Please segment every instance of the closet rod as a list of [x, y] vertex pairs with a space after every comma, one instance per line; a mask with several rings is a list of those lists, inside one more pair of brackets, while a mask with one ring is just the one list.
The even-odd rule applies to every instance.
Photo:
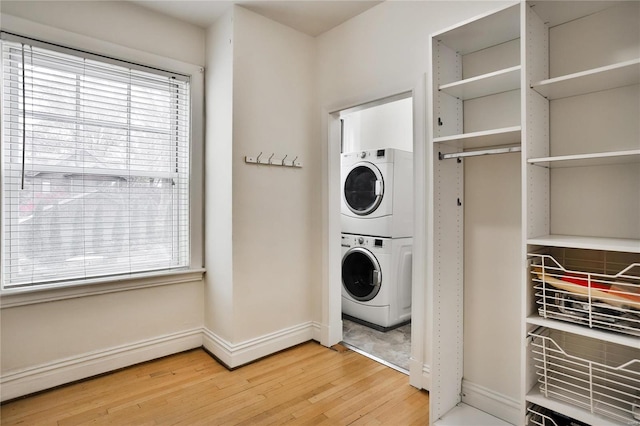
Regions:
[[439, 153], [438, 156], [439, 160], [442, 160], [456, 158], [469, 157], [485, 155], [501, 154], [521, 151], [521, 146], [509, 146], [511, 147], [492, 148], [494, 149], [478, 150], [470, 151], [455, 153], [449, 153], [445, 154]]

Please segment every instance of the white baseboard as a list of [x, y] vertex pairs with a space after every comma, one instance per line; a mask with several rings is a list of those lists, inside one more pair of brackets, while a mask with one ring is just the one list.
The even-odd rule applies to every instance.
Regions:
[[431, 379], [430, 370], [430, 366], [421, 362], [421, 361], [411, 357], [409, 361], [410, 380], [410, 384], [415, 387], [419, 389], [430, 390]]
[[467, 404], [501, 419], [511, 424], [521, 424], [523, 420], [521, 413], [521, 405], [519, 401], [503, 394], [498, 393], [492, 390], [463, 379], [462, 384], [462, 401]]
[[174, 333], [135, 343], [84, 354], [46, 364], [9, 372], [0, 376], [0, 400], [4, 401], [72, 382], [143, 362], [202, 346], [202, 328], [197, 328], [190, 330]]
[[234, 344], [227, 341], [214, 334], [212, 331], [205, 328], [203, 331], [203, 346], [229, 368], [234, 368], [301, 343], [312, 340], [320, 334], [320, 326], [312, 321], [284, 329], [242, 342]]
[[338, 325], [334, 325], [332, 329], [329, 325], [316, 322], [313, 324], [314, 328], [314, 335], [313, 340], [314, 340], [327, 347], [330, 347], [342, 341], [342, 321], [341, 319]]
[[129, 366], [176, 353], [203, 346], [228, 367], [234, 368], [279, 351], [310, 340], [320, 341], [321, 327], [317, 322], [308, 322], [236, 344], [232, 344], [220, 338], [207, 329], [199, 328], [166, 335], [144, 341], [80, 355], [45, 364], [5, 373], [0, 378], [0, 401], [5, 401]]
[[317, 322], [312, 322], [311, 327], [312, 325], [312, 339], [317, 342], [319, 342], [325, 346], [329, 347], [330, 346], [331, 346], [328, 341], [323, 341], [324, 331], [323, 329], [325, 328], [321, 323]]

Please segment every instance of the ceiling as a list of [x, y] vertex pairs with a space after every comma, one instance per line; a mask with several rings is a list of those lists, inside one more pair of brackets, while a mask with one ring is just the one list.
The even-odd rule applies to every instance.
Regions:
[[382, 1], [356, 0], [284, 0], [233, 1], [219, 0], [129, 0], [141, 6], [168, 15], [204, 28], [208, 27], [222, 15], [234, 4], [240, 5], [254, 12], [314, 37], [321, 34], [380, 3]]

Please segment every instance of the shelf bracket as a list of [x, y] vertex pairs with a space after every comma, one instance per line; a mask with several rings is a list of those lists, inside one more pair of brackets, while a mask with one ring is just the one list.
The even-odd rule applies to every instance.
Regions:
[[504, 147], [488, 149], [480, 150], [467, 151], [455, 153], [451, 153], [445, 154], [439, 153], [438, 157], [440, 161], [443, 160], [455, 158], [460, 159], [458, 158], [471, 157], [484, 155], [505, 154], [503, 153], [521, 152], [521, 146], [510, 146], [508, 147]]

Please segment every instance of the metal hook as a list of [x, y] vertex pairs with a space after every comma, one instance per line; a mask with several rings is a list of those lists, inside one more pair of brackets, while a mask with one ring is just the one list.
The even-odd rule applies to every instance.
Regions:
[[285, 163], [285, 159], [286, 159], [288, 155], [285, 155], [283, 159], [282, 160], [282, 164], [284, 167]]
[[257, 156], [256, 161], [258, 163], [260, 163], [260, 158], [263, 153], [264, 152], [259, 152], [261, 153]]
[[272, 164], [272, 158], [273, 158], [275, 154], [273, 152], [272, 155], [269, 157], [268, 162], [270, 164]]
[[296, 156], [293, 161], [292, 163], [296, 164], [295, 163], [296, 159], [297, 161], [298, 156]]

